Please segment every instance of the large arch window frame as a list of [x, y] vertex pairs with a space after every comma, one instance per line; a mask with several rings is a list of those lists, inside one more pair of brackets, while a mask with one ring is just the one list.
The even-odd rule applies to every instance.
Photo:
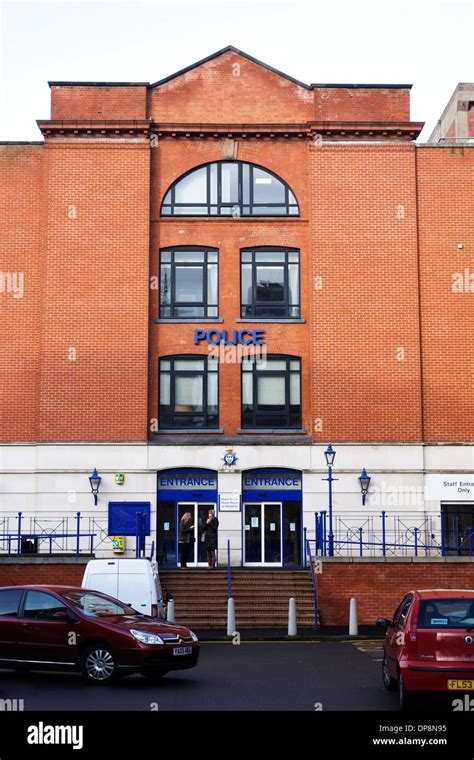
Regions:
[[235, 160], [213, 162], [195, 167], [174, 181], [165, 194], [161, 208], [161, 216], [240, 216], [299, 216], [299, 206], [293, 191], [283, 179], [271, 171], [259, 165]]

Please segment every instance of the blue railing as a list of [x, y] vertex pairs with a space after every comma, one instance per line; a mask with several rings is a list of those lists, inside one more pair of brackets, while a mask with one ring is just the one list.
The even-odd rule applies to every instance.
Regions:
[[308, 558], [309, 560], [309, 565], [312, 582], [313, 590], [313, 598], [314, 620], [314, 627], [319, 628], [318, 611], [317, 588], [315, 576], [315, 568], [313, 558], [311, 551], [310, 541], [307, 538], [307, 530], [305, 527], [304, 532], [305, 558], [305, 565]]
[[[352, 515], [347, 514], [333, 518], [334, 526], [334, 556], [383, 556], [439, 556], [456, 555], [474, 557], [474, 528], [470, 527], [456, 533], [457, 541], [447, 539], [442, 512], [438, 518], [434, 515], [422, 516], [418, 514], [388, 515], [384, 510], [377, 513]], [[329, 545], [327, 511], [315, 512], [314, 538], [308, 539], [314, 547], [314, 556], [329, 556]]]
[[228, 599], [232, 598], [231, 579], [231, 574], [230, 551], [230, 541], [228, 538], [227, 543], [227, 593]]
[[[98, 550], [112, 551], [112, 538], [108, 535], [107, 524], [107, 519], [102, 520], [88, 516], [84, 516], [78, 511], [74, 517], [51, 518], [25, 517], [22, 512], [18, 512], [16, 516], [3, 517], [0, 522], [0, 554], [16, 555], [27, 554], [42, 554], [55, 555], [60, 554], [91, 555]], [[135, 540], [135, 553], [137, 557], [146, 556], [146, 541], [144, 521], [141, 515], [137, 521]], [[151, 547], [151, 556], [153, 556], [154, 546], [154, 541]], [[86, 520], [87, 530], [82, 528]]]

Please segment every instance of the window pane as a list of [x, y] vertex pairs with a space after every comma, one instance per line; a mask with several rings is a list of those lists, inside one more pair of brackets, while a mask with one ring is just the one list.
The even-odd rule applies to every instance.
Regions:
[[202, 167], [186, 176], [177, 183], [175, 187], [175, 202], [187, 204], [192, 203], [207, 203], [206, 184], [206, 167]]
[[256, 358], [256, 366], [259, 371], [286, 371], [286, 363], [285, 359], [281, 360], [266, 358]]
[[301, 403], [300, 392], [300, 377], [299, 373], [290, 373], [290, 404], [294, 405]]
[[61, 601], [51, 595], [44, 592], [36, 591], [28, 591], [24, 607], [24, 617], [41, 620], [52, 620], [55, 612], [60, 611], [64, 611], [68, 608]]
[[160, 374], [160, 406], [170, 404], [170, 374], [162, 372]]
[[264, 263], [262, 262], [271, 263], [279, 263], [284, 264], [285, 260], [285, 251], [255, 251], [255, 261], [259, 263]]
[[243, 264], [241, 268], [241, 298], [242, 304], [252, 304], [252, 265]]
[[299, 214], [299, 210], [297, 206], [290, 206], [289, 209], [289, 215], [297, 215]]
[[259, 216], [279, 216], [286, 215], [286, 206], [252, 206], [252, 215]]
[[299, 304], [299, 266], [296, 264], [289, 264], [288, 268], [289, 272], [288, 274], [289, 294], [289, 304]]
[[300, 316], [300, 310], [299, 306], [290, 306], [289, 309], [289, 316], [292, 317], [296, 318]]
[[200, 263], [204, 263], [204, 251], [175, 251], [175, 263], [193, 263], [195, 264]]
[[213, 412], [217, 410], [218, 402], [218, 377], [217, 373], [210, 373], [208, 376], [208, 411]]
[[217, 292], [217, 265], [212, 264], [208, 265], [207, 280], [208, 280], [207, 285], [208, 290], [207, 295], [207, 300], [208, 304], [216, 304], [218, 299]]
[[241, 261], [244, 262], [251, 262], [252, 260], [252, 252], [250, 251], [242, 251], [241, 256]]
[[174, 306], [174, 315], [176, 318], [193, 317], [205, 317], [205, 309], [204, 305], [200, 305], [196, 306]]
[[249, 204], [250, 200], [250, 168], [249, 164], [243, 162], [242, 169], [242, 200], [243, 204]]
[[289, 262], [299, 262], [299, 252], [297, 251], [290, 251], [288, 254], [288, 258]]
[[252, 381], [253, 377], [251, 373], [244, 373], [242, 376], [242, 405], [253, 405], [253, 390]]
[[203, 376], [199, 375], [192, 377], [177, 375], [175, 378], [175, 412], [182, 412], [202, 411], [203, 407]]
[[295, 370], [299, 370], [300, 368], [300, 361], [299, 359], [297, 360], [290, 360], [290, 369], [294, 371]]
[[16, 618], [20, 600], [22, 595], [22, 590], [10, 589], [8, 590], [2, 590], [0, 593], [0, 616], [15, 616]]
[[273, 410], [278, 406], [285, 408], [285, 377], [271, 377], [259, 376], [257, 379], [257, 392], [258, 396], [257, 401], [259, 407], [265, 406], [269, 407]]
[[185, 359], [175, 360], [174, 365], [174, 369], [180, 371], [203, 371], [205, 359], [200, 359]]
[[160, 304], [167, 305], [171, 303], [171, 264], [162, 264], [160, 268]]
[[210, 317], [217, 317], [218, 315], [218, 307], [213, 306], [207, 308], [207, 316]]
[[253, 357], [244, 357], [242, 360], [242, 370], [245, 371], [252, 371], [254, 363], [254, 361]]
[[171, 203], [171, 191], [170, 189], [164, 198], [163, 203], [164, 206], [165, 204], [170, 205]]
[[161, 263], [168, 262], [172, 261], [171, 260], [171, 251], [162, 251], [160, 255], [160, 257]]
[[209, 251], [208, 254], [208, 262], [218, 263], [217, 262], [218, 258], [217, 257], [217, 251]]
[[176, 281], [175, 285], [176, 295], [176, 302], [203, 302], [203, 267], [184, 267], [178, 266], [175, 270], [175, 275]]
[[254, 180], [253, 187], [254, 198], [253, 199], [255, 203], [285, 203], [285, 188], [282, 182], [261, 169], [254, 167], [253, 176]]
[[256, 317], [275, 318], [283, 318], [287, 316], [287, 306], [279, 306], [270, 303], [264, 306], [257, 305], [254, 310]]
[[215, 163], [210, 165], [210, 204], [217, 204], [217, 164]]
[[214, 372], [218, 371], [219, 361], [217, 357], [213, 356], [209, 356], [207, 361], [207, 365], [208, 371], [210, 371]]
[[238, 203], [238, 163], [221, 163], [221, 202], [226, 203]]
[[191, 216], [204, 215], [208, 215], [208, 208], [206, 204], [201, 206], [193, 206], [195, 207], [187, 206], [175, 206], [173, 214], [177, 215], [184, 215]]
[[268, 301], [272, 302], [285, 300], [284, 283], [284, 267], [256, 266], [256, 297], [257, 301]]

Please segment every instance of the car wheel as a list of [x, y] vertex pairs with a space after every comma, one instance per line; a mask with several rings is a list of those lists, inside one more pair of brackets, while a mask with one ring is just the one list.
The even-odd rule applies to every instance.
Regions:
[[387, 690], [391, 691], [395, 691], [399, 688], [398, 683], [395, 679], [393, 679], [389, 672], [385, 654], [384, 656], [382, 666], [382, 677], [384, 686]]
[[406, 689], [403, 681], [403, 677], [400, 673], [399, 682], [399, 687], [400, 709], [403, 711], [410, 710], [413, 706], [413, 693]]
[[111, 682], [116, 677], [117, 666], [116, 662], [110, 650], [107, 646], [101, 644], [97, 644], [88, 647], [83, 653], [81, 663], [81, 671], [84, 678], [90, 683], [103, 685]]
[[147, 680], [151, 681], [155, 681], [160, 679], [166, 675], [170, 671], [166, 670], [147, 670], [145, 669], [140, 672]]

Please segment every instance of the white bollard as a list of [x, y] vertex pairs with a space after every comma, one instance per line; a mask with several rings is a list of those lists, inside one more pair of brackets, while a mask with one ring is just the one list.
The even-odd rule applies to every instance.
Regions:
[[167, 622], [174, 623], [175, 623], [175, 606], [174, 599], [169, 599], [167, 603]]
[[293, 597], [289, 599], [289, 608], [288, 631], [288, 636], [297, 636], [297, 614], [296, 599]]
[[235, 604], [233, 598], [228, 598], [227, 623], [227, 636], [233, 636], [236, 631], [235, 614]]
[[349, 636], [357, 636], [358, 634], [357, 606], [357, 602], [356, 598], [351, 598], [350, 603], [349, 629]]

